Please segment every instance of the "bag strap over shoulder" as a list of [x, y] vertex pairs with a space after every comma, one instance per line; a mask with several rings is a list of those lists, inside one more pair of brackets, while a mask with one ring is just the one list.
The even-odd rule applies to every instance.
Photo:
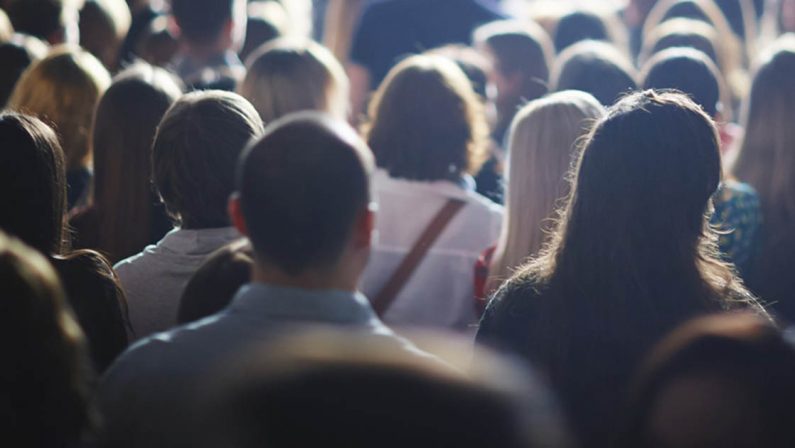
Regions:
[[428, 225], [398, 267], [372, 302], [375, 311], [380, 318], [385, 314], [423, 260], [430, 249], [452, 220], [466, 204], [464, 200], [454, 199], [449, 199]]

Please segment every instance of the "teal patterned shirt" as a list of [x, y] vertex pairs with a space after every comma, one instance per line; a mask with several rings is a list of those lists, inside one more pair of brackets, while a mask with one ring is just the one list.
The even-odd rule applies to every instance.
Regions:
[[756, 244], [762, 219], [759, 199], [755, 191], [750, 185], [735, 181], [728, 181], [723, 183], [713, 197], [715, 212], [710, 223], [721, 231], [719, 246], [727, 261], [733, 262], [740, 273], [748, 272], [749, 264]]

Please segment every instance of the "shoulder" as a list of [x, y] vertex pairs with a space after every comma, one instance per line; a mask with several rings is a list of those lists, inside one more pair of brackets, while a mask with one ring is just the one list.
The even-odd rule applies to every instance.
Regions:
[[542, 294], [542, 286], [527, 276], [518, 276], [508, 281], [501, 286], [490, 300], [483, 315], [477, 335], [478, 342], [485, 342], [490, 345], [504, 345], [505, 339], [514, 339], [514, 334], [524, 334], [529, 322], [538, 314], [539, 300]]

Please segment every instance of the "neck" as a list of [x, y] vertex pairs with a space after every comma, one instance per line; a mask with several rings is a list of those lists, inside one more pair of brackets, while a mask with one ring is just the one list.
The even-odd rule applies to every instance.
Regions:
[[297, 275], [290, 275], [286, 273], [278, 268], [271, 266], [265, 266], [260, 263], [256, 263], [252, 269], [252, 280], [257, 283], [262, 283], [279, 287], [315, 290], [335, 290], [355, 292], [357, 290], [358, 276], [352, 275], [340, 267], [333, 267], [328, 269], [316, 270], [308, 270]]

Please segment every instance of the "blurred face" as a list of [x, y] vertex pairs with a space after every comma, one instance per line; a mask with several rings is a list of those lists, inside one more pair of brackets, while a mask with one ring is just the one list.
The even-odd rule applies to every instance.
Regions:
[[749, 406], [747, 394], [742, 393], [742, 387], [728, 380], [712, 375], [693, 375], [674, 380], [660, 392], [651, 410], [646, 430], [645, 448], [717, 448], [721, 447], [750, 448], [758, 445], [759, 439], [747, 429], [754, 427], [753, 418], [749, 418]]

